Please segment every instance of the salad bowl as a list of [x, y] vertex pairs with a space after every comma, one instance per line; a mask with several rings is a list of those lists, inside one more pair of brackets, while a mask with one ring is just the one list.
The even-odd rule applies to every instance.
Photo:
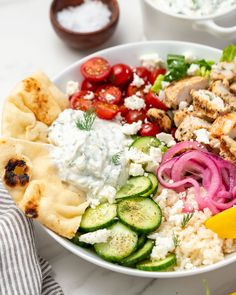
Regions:
[[[72, 80], [80, 82], [82, 81], [82, 76], [79, 71], [80, 66], [87, 60], [93, 57], [99, 56], [104, 58], [112, 64], [119, 63], [125, 63], [134, 66], [140, 63], [140, 56], [148, 54], [158, 53], [159, 57], [165, 59], [168, 54], [190, 54], [199, 58], [203, 58], [207, 60], [211, 60], [218, 61], [221, 55], [221, 51], [217, 49], [202, 45], [176, 41], [153, 41], [151, 42], [143, 42], [128, 44], [106, 49], [95, 53], [78, 61], [67, 68], [61, 73], [56, 76], [53, 81], [64, 93], [65, 91], [67, 82]], [[45, 227], [46, 232], [56, 241], [69, 251], [82, 258], [92, 263], [109, 270], [134, 276], [154, 278], [175, 278], [196, 275], [207, 272], [212, 271], [230, 264], [236, 261], [236, 253], [227, 255], [223, 260], [214, 264], [196, 268], [189, 270], [183, 270], [163, 272], [146, 271], [130, 268], [105, 261], [99, 257], [93, 252], [87, 249], [85, 249], [73, 244], [68, 240], [58, 235]]]

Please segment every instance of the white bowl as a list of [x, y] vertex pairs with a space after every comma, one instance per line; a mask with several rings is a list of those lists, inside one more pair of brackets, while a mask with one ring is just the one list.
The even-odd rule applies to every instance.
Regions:
[[[93, 56], [101, 56], [109, 60], [111, 64], [118, 63], [126, 63], [132, 66], [139, 65], [139, 57], [143, 54], [147, 54], [157, 52], [165, 60], [167, 53], [178, 54], [182, 54], [187, 51], [191, 51], [194, 55], [198, 57], [217, 61], [221, 55], [221, 51], [217, 49], [197, 44], [172, 41], [160, 41], [158, 42], [145, 42], [128, 44], [106, 49], [95, 53], [75, 63], [67, 68], [54, 79], [55, 84], [65, 92], [66, 81], [71, 80], [81, 81], [82, 77], [79, 70], [80, 66], [84, 61]], [[212, 265], [191, 270], [187, 270], [175, 272], [152, 272], [142, 271], [117, 265], [106, 261], [102, 259], [93, 252], [89, 250], [76, 246], [66, 239], [61, 237], [50, 230], [46, 229], [48, 234], [64, 247], [76, 255], [92, 263], [110, 270], [134, 276], [156, 278], [172, 278], [189, 276], [211, 271], [220, 268], [236, 261], [236, 253], [227, 256], [224, 260]]]

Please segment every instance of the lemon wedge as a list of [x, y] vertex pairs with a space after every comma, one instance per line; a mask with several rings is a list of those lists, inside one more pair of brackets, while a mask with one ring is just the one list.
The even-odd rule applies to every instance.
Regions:
[[236, 237], [236, 207], [233, 207], [215, 215], [215, 216], [209, 218], [205, 223], [206, 228], [210, 229], [216, 233], [217, 233], [220, 238], [228, 238], [235, 239]]

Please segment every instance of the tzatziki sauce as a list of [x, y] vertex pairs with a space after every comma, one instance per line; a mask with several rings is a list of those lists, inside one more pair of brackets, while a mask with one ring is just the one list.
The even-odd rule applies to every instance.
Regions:
[[[50, 153], [55, 164], [58, 168], [61, 179], [66, 182], [75, 186], [86, 193], [87, 199], [92, 207], [96, 206], [105, 199], [112, 203], [115, 197], [116, 189], [124, 184], [128, 178], [128, 164], [123, 153], [125, 149], [130, 143], [130, 138], [122, 133], [122, 127], [119, 123], [100, 119], [96, 117], [90, 130], [82, 130], [77, 127], [76, 122], [84, 119], [84, 111], [68, 109], [61, 113], [57, 119], [53, 123], [49, 129], [49, 140], [55, 147]], [[116, 161], [113, 160], [116, 155]]]
[[155, 5], [163, 10], [168, 11], [173, 13], [196, 17], [206, 16], [221, 12], [228, 10], [234, 5], [236, 4], [236, 0], [152, 0], [153, 4]]

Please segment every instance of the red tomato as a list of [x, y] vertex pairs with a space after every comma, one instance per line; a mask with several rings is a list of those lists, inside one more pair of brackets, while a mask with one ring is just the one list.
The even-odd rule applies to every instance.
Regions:
[[72, 109], [78, 109], [83, 111], [87, 111], [89, 109], [93, 107], [93, 102], [92, 100], [88, 100], [81, 98], [76, 97], [72, 97], [71, 101], [70, 99], [70, 104]]
[[160, 68], [153, 70], [150, 75], [150, 78], [149, 79], [151, 84], [152, 84], [154, 83], [156, 79], [160, 74], [165, 75], [166, 71], [167, 70], [163, 68]]
[[143, 90], [145, 86], [142, 86], [139, 88], [133, 85], [131, 84], [133, 83], [130, 83], [127, 89], [127, 96], [131, 96], [137, 94], [135, 93], [139, 92], [139, 96], [142, 98], [146, 97], [145, 96], [144, 92], [143, 91]]
[[167, 111], [168, 109], [168, 107], [160, 100], [156, 94], [151, 91], [150, 90], [146, 96], [145, 101], [149, 106], [150, 106]]
[[107, 120], [111, 120], [116, 116], [119, 111], [119, 110], [118, 106], [109, 104], [108, 103], [100, 102], [99, 101], [95, 103], [95, 110], [96, 114], [99, 118]]
[[145, 83], [149, 82], [150, 77], [151, 73], [147, 68], [141, 66], [139, 67], [135, 67], [133, 71], [141, 78], [145, 81]]
[[144, 121], [146, 117], [146, 115], [144, 111], [133, 110], [129, 110], [125, 117], [126, 122], [130, 124], [134, 122], [140, 121], [138, 120]]
[[119, 112], [120, 112], [122, 117], [125, 117], [126, 115], [129, 111], [130, 110], [123, 105], [122, 105], [120, 106], [119, 107]]
[[111, 68], [109, 62], [103, 58], [99, 57], [95, 57], [88, 60], [84, 63], [82, 64], [80, 69], [82, 74], [85, 78], [91, 82], [97, 82], [104, 81], [109, 75]]
[[111, 104], [119, 104], [121, 100], [122, 96], [122, 94], [119, 88], [115, 86], [110, 85], [100, 86], [96, 93], [96, 98], [97, 96], [98, 100]]
[[160, 129], [156, 124], [150, 123], [144, 123], [141, 128], [139, 132], [140, 135], [143, 136], [156, 136], [156, 134], [160, 133]]
[[114, 84], [116, 86], [122, 86], [127, 83], [132, 79], [133, 75], [132, 69], [127, 65], [123, 64], [116, 64], [112, 66], [110, 74], [110, 79], [113, 85]]
[[98, 86], [96, 83], [93, 83], [86, 79], [85, 78], [81, 84], [81, 90], [86, 90], [95, 92], [97, 90]]

